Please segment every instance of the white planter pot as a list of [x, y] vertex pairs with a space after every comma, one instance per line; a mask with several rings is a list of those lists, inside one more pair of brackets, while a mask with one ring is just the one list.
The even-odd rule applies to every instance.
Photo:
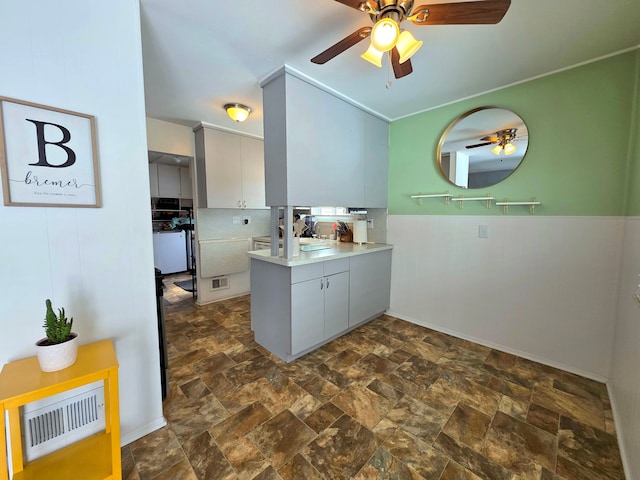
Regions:
[[64, 369], [74, 364], [77, 358], [77, 350], [78, 346], [77, 339], [77, 334], [72, 333], [72, 339], [59, 344], [47, 345], [47, 338], [42, 339], [36, 343], [37, 349], [37, 355], [41, 370], [44, 372], [52, 372]]

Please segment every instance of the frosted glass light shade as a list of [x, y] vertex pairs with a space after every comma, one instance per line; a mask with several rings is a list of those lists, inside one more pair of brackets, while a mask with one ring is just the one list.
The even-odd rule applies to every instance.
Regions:
[[361, 55], [361, 59], [362, 58], [375, 65], [380, 68], [382, 67], [382, 57], [383, 53], [375, 49], [371, 43], [366, 52]]
[[396, 46], [398, 50], [399, 56], [399, 62], [403, 63], [419, 50], [423, 43], [422, 41], [417, 41], [409, 31], [405, 30], [400, 35], [397, 42]]
[[247, 106], [236, 103], [231, 104], [225, 104], [224, 108], [231, 119], [237, 122], [241, 122], [246, 120], [251, 112], [251, 108]]
[[399, 36], [399, 26], [392, 18], [382, 18], [375, 24], [371, 32], [371, 43], [375, 49], [381, 52], [385, 52], [391, 50], [397, 43]]
[[507, 143], [504, 147], [504, 151], [505, 155], [510, 155], [514, 153], [517, 149], [516, 146], [511, 143]]
[[502, 150], [502, 145], [498, 144], [493, 149], [492, 147], [491, 152], [497, 155], [499, 155]]

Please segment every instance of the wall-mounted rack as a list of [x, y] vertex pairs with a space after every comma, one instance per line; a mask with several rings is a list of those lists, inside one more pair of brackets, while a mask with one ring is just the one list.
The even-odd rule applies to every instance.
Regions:
[[532, 216], [534, 214], [536, 205], [541, 205], [541, 202], [535, 200], [535, 197], [531, 197], [530, 201], [510, 201], [506, 198], [501, 202], [496, 202], [496, 206], [503, 206], [503, 213], [507, 215], [509, 206], [529, 206], [529, 212]]
[[419, 200], [418, 201], [418, 205], [421, 206], [423, 205], [423, 201], [421, 201], [425, 198], [444, 198], [445, 200], [445, 204], [448, 205], [450, 198], [454, 195], [452, 195], [447, 192], [443, 193], [433, 194], [423, 194], [411, 195], [410, 198]]
[[[489, 194], [482, 197], [465, 197], [461, 195], [457, 197], [447, 192], [443, 193], [429, 194], [421, 194], [411, 195], [410, 198], [418, 200], [418, 205], [422, 206], [423, 204], [422, 200], [425, 198], [444, 198], [447, 205], [452, 201], [458, 202], [458, 206], [461, 210], [465, 201], [486, 201], [486, 208], [490, 208], [494, 197]], [[535, 197], [533, 197], [528, 201], [509, 201], [507, 197], [502, 201], [495, 201], [496, 206], [503, 206], [503, 214], [508, 214], [508, 206], [528, 206], [530, 215], [535, 214], [535, 206], [541, 205], [541, 201], [536, 201]]]
[[460, 196], [452, 199], [452, 201], [460, 202], [458, 204], [458, 208], [462, 209], [464, 202], [469, 201], [485, 201], [486, 208], [491, 208], [491, 201], [495, 199], [488, 194], [483, 197], [468, 197]]

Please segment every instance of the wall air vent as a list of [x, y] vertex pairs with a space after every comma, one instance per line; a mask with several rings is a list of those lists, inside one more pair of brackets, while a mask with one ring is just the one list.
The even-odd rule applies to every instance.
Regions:
[[212, 279], [211, 284], [211, 291], [216, 290], [225, 289], [229, 288], [229, 277], [227, 276], [220, 276]]
[[31, 461], [105, 430], [104, 387], [101, 380], [88, 385], [26, 405], [21, 408], [21, 427], [23, 438], [24, 457], [27, 461]]

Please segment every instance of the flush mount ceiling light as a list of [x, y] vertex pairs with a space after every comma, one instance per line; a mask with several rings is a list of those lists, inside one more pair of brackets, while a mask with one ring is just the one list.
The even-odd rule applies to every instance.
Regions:
[[242, 122], [246, 120], [251, 112], [251, 108], [245, 105], [237, 103], [230, 103], [223, 106], [230, 118], [236, 122]]
[[494, 0], [462, 1], [450, 3], [423, 5], [413, 8], [414, 0], [335, 0], [342, 4], [368, 14], [373, 22], [373, 26], [362, 27], [310, 60], [314, 63], [323, 64], [371, 35], [370, 47], [360, 57], [379, 67], [383, 66], [381, 60], [384, 53], [388, 51], [396, 79], [411, 74], [413, 70], [410, 58], [422, 47], [423, 41], [417, 41], [409, 31], [401, 28], [402, 21], [407, 20], [418, 26], [433, 25], [495, 24], [501, 21], [510, 6], [511, 0]]

